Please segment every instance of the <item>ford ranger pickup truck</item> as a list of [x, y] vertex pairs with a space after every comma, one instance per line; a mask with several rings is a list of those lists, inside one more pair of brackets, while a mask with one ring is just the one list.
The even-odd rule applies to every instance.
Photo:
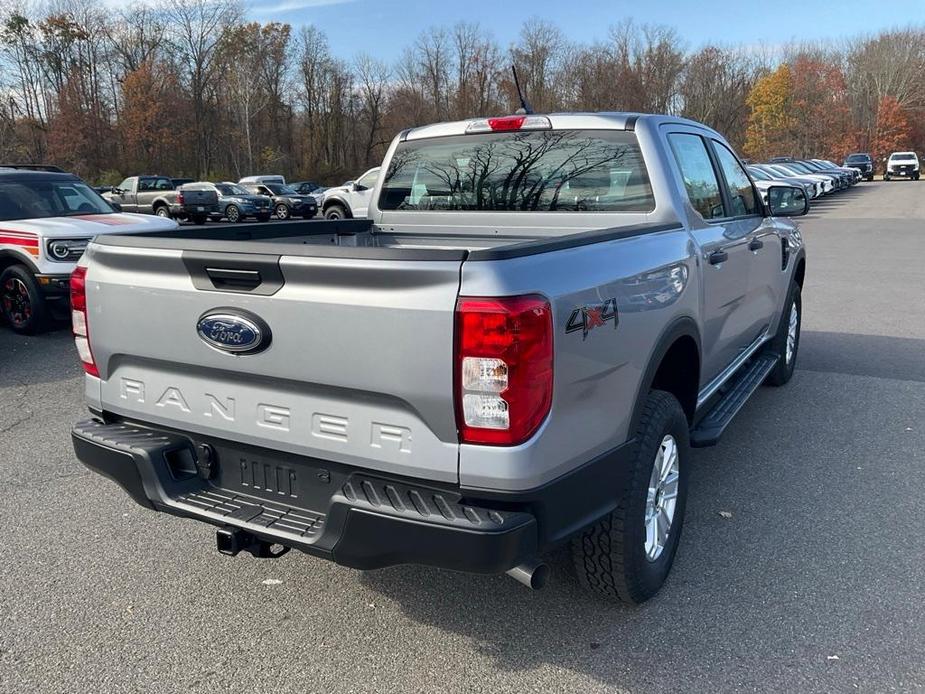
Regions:
[[59, 171], [50, 171], [51, 167], [0, 167], [0, 310], [6, 323], [15, 331], [27, 334], [37, 333], [50, 326], [53, 319], [69, 319], [68, 295], [70, 275], [89, 241], [96, 235], [135, 231], [176, 229], [177, 223], [169, 220], [118, 213], [93, 189], [76, 176]]
[[71, 282], [75, 339], [86, 375], [86, 396], [92, 417], [72, 429], [75, 454], [86, 466], [116, 481], [136, 502], [150, 509], [215, 525], [219, 551], [274, 558], [293, 548], [361, 570], [412, 562], [477, 573], [507, 573], [538, 588], [548, 573], [543, 554], [570, 541], [579, 580], [603, 596], [639, 603], [656, 593], [668, 574], [681, 534], [691, 468], [690, 447], [713, 445], [760, 384], [782, 385], [791, 378], [799, 347], [805, 256], [800, 230], [788, 217], [806, 213], [803, 189], [771, 185], [764, 204], [740, 160], [720, 134], [696, 122], [665, 116], [605, 113], [506, 116], [420, 127], [400, 133], [389, 147], [364, 220], [242, 225], [203, 232], [141, 233], [97, 238], [88, 248]]

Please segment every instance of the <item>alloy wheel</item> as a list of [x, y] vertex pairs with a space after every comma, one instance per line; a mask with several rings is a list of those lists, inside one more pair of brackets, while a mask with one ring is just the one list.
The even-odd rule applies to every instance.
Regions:
[[646, 557], [649, 561], [655, 561], [660, 557], [668, 541], [676, 509], [679, 479], [679, 458], [677, 442], [671, 434], [666, 434], [663, 438], [656, 455], [649, 481], [645, 510], [645, 535], [644, 546]]

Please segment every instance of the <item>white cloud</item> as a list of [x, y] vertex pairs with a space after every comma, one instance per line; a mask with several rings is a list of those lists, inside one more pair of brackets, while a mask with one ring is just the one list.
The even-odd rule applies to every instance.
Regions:
[[255, 3], [250, 3], [250, 8], [251, 14], [258, 15], [271, 15], [325, 6], [351, 3], [357, 0], [283, 0], [280, 2], [272, 3], [267, 6], [259, 5]]

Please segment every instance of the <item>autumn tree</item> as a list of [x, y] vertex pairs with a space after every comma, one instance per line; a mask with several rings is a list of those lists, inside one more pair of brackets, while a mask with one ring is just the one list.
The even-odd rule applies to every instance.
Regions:
[[183, 164], [177, 158], [177, 142], [185, 142], [192, 133], [192, 128], [185, 128], [184, 116], [189, 110], [183, 96], [177, 76], [167, 64], [148, 60], [141, 63], [138, 68], [126, 74], [122, 84], [122, 107], [119, 120], [119, 133], [125, 153], [126, 171], [158, 173], [169, 170], [172, 165], [175, 170], [182, 170]]
[[793, 90], [793, 80], [791, 68], [785, 63], [773, 71], [759, 78], [748, 94], [746, 101], [750, 111], [744, 148], [747, 155], [759, 159], [764, 159], [787, 152], [792, 146], [790, 141], [794, 120], [792, 114]]
[[834, 61], [821, 59], [807, 54], [799, 54], [791, 61], [792, 87], [790, 137], [791, 147], [789, 151], [795, 156], [810, 157], [824, 156], [840, 160], [854, 148], [846, 81], [841, 69]]
[[877, 109], [876, 126], [871, 145], [871, 152], [876, 162], [885, 159], [893, 152], [910, 149], [911, 128], [906, 115], [896, 98], [887, 96], [881, 99]]

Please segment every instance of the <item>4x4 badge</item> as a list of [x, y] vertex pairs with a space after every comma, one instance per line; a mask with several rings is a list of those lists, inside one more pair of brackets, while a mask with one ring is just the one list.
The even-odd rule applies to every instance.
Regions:
[[584, 341], [587, 337], [588, 333], [595, 328], [603, 326], [612, 320], [615, 330], [618, 324], [618, 317], [616, 299], [611, 297], [600, 304], [583, 306], [574, 309], [570, 316], [566, 325], [566, 333], [582, 331]]

